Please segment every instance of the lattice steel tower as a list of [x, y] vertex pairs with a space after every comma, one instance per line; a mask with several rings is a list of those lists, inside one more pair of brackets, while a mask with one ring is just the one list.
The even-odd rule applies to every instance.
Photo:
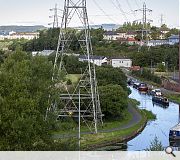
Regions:
[[49, 25], [53, 25], [53, 28], [58, 28], [59, 27], [58, 18], [59, 17], [58, 14], [58, 10], [59, 10], [57, 6], [57, 4], [55, 4], [55, 7], [49, 10], [54, 12], [52, 16], [49, 16], [49, 18], [53, 18], [53, 22], [48, 24]]
[[[86, 4], [86, 0], [65, 0], [64, 5], [64, 10], [61, 24], [59, 38], [56, 55], [54, 65], [54, 73], [52, 79], [54, 81], [56, 81], [61, 91], [59, 98], [64, 107], [58, 107], [55, 103], [47, 110], [49, 111], [53, 109], [58, 115], [59, 118], [64, 117], [71, 117], [75, 119], [79, 119], [79, 124], [81, 122], [85, 123], [92, 133], [97, 133], [97, 129], [98, 123], [102, 123], [102, 116], [103, 116], [101, 111], [98, 91], [97, 84], [95, 66], [94, 62], [90, 62], [90, 58], [91, 58], [93, 54], [91, 40], [87, 11]], [[71, 31], [73, 30], [70, 26], [72, 21], [75, 17], [78, 19], [75, 19], [78, 25], [78, 20], [82, 25], [81, 31], [75, 31], [80, 36], [76, 36], [80, 49], [81, 54], [83, 54], [87, 61], [87, 65], [86, 69], [82, 73], [77, 85], [75, 85], [73, 89], [67, 85], [66, 80], [63, 80], [62, 75], [68, 75], [64, 62], [64, 56], [70, 53], [70, 46], [72, 43]]]

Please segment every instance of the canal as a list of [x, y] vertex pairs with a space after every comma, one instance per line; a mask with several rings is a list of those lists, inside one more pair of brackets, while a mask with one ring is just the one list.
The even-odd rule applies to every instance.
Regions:
[[130, 151], [135, 151], [144, 150], [148, 148], [156, 136], [161, 143], [162, 143], [163, 147], [165, 147], [169, 146], [169, 129], [176, 125], [178, 123], [179, 119], [179, 108], [178, 104], [172, 103], [171, 102], [168, 108], [164, 108], [158, 105], [152, 103], [152, 96], [151, 96], [144, 94], [139, 93], [139, 91], [131, 87], [130, 88], [132, 92], [130, 96], [128, 97], [135, 99], [140, 102], [140, 105], [138, 107], [141, 109], [145, 109], [151, 111], [155, 114], [157, 119], [153, 121], [149, 121], [147, 124], [147, 125], [143, 131], [136, 137], [128, 142], [127, 143], [127, 150]]

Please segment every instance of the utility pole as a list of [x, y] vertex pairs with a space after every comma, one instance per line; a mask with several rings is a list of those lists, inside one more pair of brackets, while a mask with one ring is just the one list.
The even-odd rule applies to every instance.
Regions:
[[53, 28], [58, 28], [59, 27], [58, 20], [58, 16], [59, 18], [58, 14], [58, 10], [59, 10], [57, 6], [57, 4], [55, 4], [55, 7], [49, 10], [52, 12], [54, 12], [52, 16], [49, 16], [49, 18], [53, 18], [53, 22], [48, 24], [49, 25], [53, 25]]
[[[142, 35], [141, 41], [145, 40], [147, 44], [148, 36], [147, 38], [148, 32], [149, 31], [147, 27], [147, 22], [152, 22], [152, 20], [151, 19], [147, 19], [147, 12], [150, 12], [148, 13], [152, 12], [152, 10], [147, 8], [146, 5], [145, 1], [143, 4], [143, 8], [135, 10], [135, 12], [139, 12], [138, 11], [142, 12], [143, 17], [141, 18], [143, 19], [137, 20], [134, 21], [138, 22], [136, 21], [141, 21], [143, 24], [142, 31], [141, 29]], [[142, 42], [141, 43], [142, 45]]]
[[[103, 116], [101, 110], [98, 90], [97, 83], [95, 65], [90, 59], [93, 55], [90, 31], [88, 18], [87, 11], [86, 0], [64, 0], [64, 6], [63, 15], [61, 23], [59, 37], [55, 59], [54, 64], [54, 69], [53, 73], [52, 80], [55, 84], [56, 89], [59, 89], [58, 98], [54, 96], [56, 98], [50, 98], [50, 104], [47, 109], [46, 115], [47, 119], [50, 111], [57, 115], [58, 119], [62, 119], [71, 118], [77, 121], [79, 126], [78, 129], [79, 148], [80, 150], [81, 130], [81, 125], [87, 126], [91, 133], [98, 133], [98, 124], [103, 124], [102, 118]], [[68, 54], [72, 54], [70, 46], [74, 39], [74, 34], [77, 34], [77, 31], [80, 35], [76, 37], [78, 43], [80, 47], [79, 52], [84, 58], [87, 62], [87, 66], [80, 71], [82, 72], [81, 76], [76, 84], [69, 86], [68, 87], [66, 78], [69, 74], [65, 66], [64, 61], [64, 57]], [[83, 26], [81, 32], [69, 27], [75, 24]], [[60, 101], [60, 104], [56, 103]], [[53, 97], [53, 95], [49, 96]]]
[[162, 13], [160, 16], [160, 28], [164, 23], [164, 15]]

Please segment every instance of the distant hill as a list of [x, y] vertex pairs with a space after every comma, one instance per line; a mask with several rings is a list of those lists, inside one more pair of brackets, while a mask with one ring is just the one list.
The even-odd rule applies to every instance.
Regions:
[[35, 31], [44, 29], [47, 28], [41, 25], [31, 26], [18, 26], [14, 25], [12, 26], [0, 26], [0, 35], [5, 35], [10, 34], [8, 33], [12, 31], [17, 32], [35, 32]]

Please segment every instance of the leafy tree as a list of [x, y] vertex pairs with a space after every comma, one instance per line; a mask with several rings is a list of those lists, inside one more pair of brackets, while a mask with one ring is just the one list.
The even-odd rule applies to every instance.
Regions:
[[161, 63], [158, 63], [156, 72], [157, 71], [160, 72], [165, 72], [166, 71], [166, 67]]
[[124, 91], [122, 87], [118, 85], [114, 85], [110, 84], [108, 85], [99, 87], [100, 93], [101, 108], [103, 113], [104, 115], [105, 113], [105, 119], [114, 119], [118, 118], [119, 119], [123, 119], [124, 117], [124, 112], [127, 107], [128, 103], [127, 102], [128, 96], [126, 91]]
[[21, 51], [16, 51], [7, 58], [1, 66], [0, 71], [0, 138], [0, 150], [10, 150], [14, 151], [23, 150], [65, 150], [65, 149], [69, 150], [74, 149], [75, 143], [71, 140], [67, 143], [59, 141], [53, 141], [49, 132], [52, 128], [54, 124], [50, 121], [44, 121], [45, 112], [48, 105], [48, 99], [49, 95], [53, 90], [49, 87], [53, 85], [51, 81], [52, 69], [52, 64], [47, 58], [38, 56], [39, 57], [33, 57]]
[[121, 70], [122, 69], [110, 67], [109, 66], [105, 66], [103, 67], [97, 67], [96, 71], [97, 75], [98, 85], [103, 86], [111, 84], [118, 85], [119, 85], [126, 91], [127, 91], [127, 87], [126, 83], [127, 79], [125, 75]]

